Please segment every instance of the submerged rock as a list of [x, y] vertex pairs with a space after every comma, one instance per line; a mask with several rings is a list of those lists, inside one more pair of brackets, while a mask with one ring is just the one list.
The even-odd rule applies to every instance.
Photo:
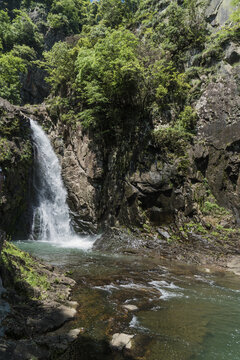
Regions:
[[137, 311], [138, 309], [139, 308], [135, 305], [129, 304], [125, 304], [127, 305], [123, 305], [124, 308], [129, 311]]
[[111, 341], [111, 345], [119, 350], [126, 349], [131, 349], [132, 347], [132, 343], [131, 341], [134, 337], [134, 335], [130, 335], [122, 333], [118, 333], [114, 334]]

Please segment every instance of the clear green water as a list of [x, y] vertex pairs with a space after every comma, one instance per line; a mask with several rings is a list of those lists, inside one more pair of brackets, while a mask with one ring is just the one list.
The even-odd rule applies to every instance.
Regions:
[[[111, 337], [112, 333], [121, 332], [135, 335], [135, 344], [132, 354], [132, 359], [161, 360], [240, 360], [240, 278], [230, 273], [213, 271], [209, 270], [151, 259], [145, 259], [137, 257], [111, 256], [53, 246], [48, 243], [34, 242], [16, 242], [17, 246], [50, 263], [62, 267], [63, 271], [70, 270], [77, 283], [72, 296], [79, 304], [78, 315], [75, 321], [67, 324], [63, 330], [73, 327], [83, 327], [85, 334], [99, 341]], [[123, 304], [133, 304], [139, 307], [136, 312], [128, 312], [123, 308]]]

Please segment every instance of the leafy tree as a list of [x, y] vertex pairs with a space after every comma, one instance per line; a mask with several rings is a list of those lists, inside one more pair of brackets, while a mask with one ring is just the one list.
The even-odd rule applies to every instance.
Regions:
[[136, 12], [139, 1], [137, 0], [124, 0], [126, 1], [118, 0], [101, 0], [99, 3], [98, 10], [98, 14], [99, 18], [103, 21], [106, 26], [110, 27], [115, 28], [131, 19], [134, 13]]
[[21, 45], [27, 45], [36, 49], [37, 50], [42, 47], [43, 38], [41, 34], [39, 32], [37, 27], [30, 18], [28, 14], [24, 11], [20, 10], [16, 10], [15, 13], [16, 17], [13, 19], [11, 27], [12, 37], [12, 39], [13, 43]]
[[23, 59], [13, 55], [12, 53], [8, 53], [0, 55], [0, 96], [16, 104], [20, 104], [20, 90], [21, 86], [20, 81], [20, 74], [26, 72], [26, 65]]
[[169, 6], [164, 14], [165, 21], [160, 22], [158, 26], [154, 35], [157, 41], [162, 43], [163, 49], [168, 52], [179, 61], [183, 60], [181, 57], [183, 53], [189, 46], [192, 47], [201, 45], [204, 41], [206, 33], [206, 27], [205, 23], [203, 19], [203, 15], [196, 4], [196, 0], [184, 0], [184, 6], [178, 6], [177, 1], [173, 1]]
[[189, 133], [194, 133], [197, 121], [197, 114], [193, 109], [191, 106], [185, 106], [184, 110], [179, 114], [178, 125], [179, 128], [184, 130]]
[[193, 48], [202, 49], [204, 44], [205, 39], [207, 32], [207, 27], [204, 15], [204, 3], [200, 0], [186, 0], [180, 1], [174, 0], [169, 3], [164, 2], [160, 2], [156, 0], [149, 1], [141, 0], [139, 7], [136, 13], [134, 26], [138, 27], [140, 37], [153, 43], [154, 47], [159, 47], [162, 51], [164, 57], [174, 62], [176, 66], [182, 70], [187, 50]]
[[14, 56], [18, 57], [26, 61], [26, 64], [31, 62], [32, 61], [36, 59], [36, 53], [34, 49], [29, 47], [30, 46], [24, 45], [14, 45], [12, 51], [11, 49], [11, 54]]
[[84, 125], [89, 126], [91, 125], [96, 126], [100, 125], [102, 129], [109, 129], [113, 126], [121, 125], [123, 111], [134, 106], [134, 99], [138, 91], [138, 83], [143, 70], [137, 56], [138, 39], [129, 31], [122, 28], [118, 30], [108, 31], [105, 38], [101, 39], [93, 46], [80, 43], [76, 64], [77, 74], [75, 84], [75, 88], [83, 106], [83, 110], [80, 115]]
[[177, 110], [182, 107], [185, 101], [190, 87], [186, 80], [185, 74], [177, 71], [172, 62], [166, 63], [160, 59], [153, 64], [151, 73], [152, 81], [151, 81], [153, 86], [156, 90], [155, 97], [157, 103], [163, 110], [170, 107], [174, 108]]
[[45, 60], [44, 62], [40, 62], [41, 66], [45, 68], [49, 75], [46, 80], [51, 84], [53, 92], [57, 93], [58, 92], [63, 92], [63, 89], [67, 90], [67, 87], [71, 87], [71, 85], [74, 80], [75, 68], [74, 64], [76, 56], [76, 52], [68, 43], [64, 42], [59, 42], [54, 44], [53, 48], [48, 52], [44, 52], [43, 55]]
[[80, 32], [86, 16], [87, 5], [89, 5], [89, 0], [54, 0], [52, 4], [50, 13], [48, 15], [48, 22], [51, 27], [55, 29], [61, 29], [66, 33], [64, 34], [78, 33]]
[[10, 42], [10, 48], [12, 45], [12, 38], [11, 21], [9, 16], [7, 12], [8, 11], [0, 10], [0, 37], [3, 49], [4, 48], [8, 48]]

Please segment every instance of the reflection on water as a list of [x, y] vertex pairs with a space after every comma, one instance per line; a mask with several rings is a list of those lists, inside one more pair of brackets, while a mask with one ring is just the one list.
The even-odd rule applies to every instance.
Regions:
[[[63, 271], [71, 270], [73, 278], [78, 282], [74, 292], [74, 297], [79, 303], [78, 316], [74, 322], [66, 324], [64, 330], [71, 327], [83, 327], [86, 334], [97, 340], [102, 340], [110, 337], [113, 333], [122, 332], [136, 335], [134, 339], [135, 346], [132, 353], [134, 359], [159, 360], [240, 360], [240, 278], [229, 273], [209, 272], [190, 266], [169, 263], [157, 260], [132, 257], [101, 255], [67, 248], [63, 249], [47, 244], [36, 242], [21, 242], [16, 245], [26, 250], [52, 264], [63, 267]], [[124, 310], [123, 304], [137, 305], [138, 310], [133, 312]]]

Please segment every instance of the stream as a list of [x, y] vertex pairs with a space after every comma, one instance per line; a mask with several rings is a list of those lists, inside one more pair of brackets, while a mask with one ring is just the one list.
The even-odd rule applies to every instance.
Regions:
[[[63, 272], [68, 272], [78, 282], [73, 292], [73, 299], [79, 303], [78, 313], [75, 320], [64, 325], [60, 332], [75, 328], [83, 328], [83, 334], [95, 344], [102, 344], [115, 333], [135, 334], [131, 359], [162, 360], [194, 360], [239, 360], [240, 348], [240, 284], [239, 277], [228, 272], [220, 272], [213, 269], [201, 268], [160, 260], [129, 256], [108, 255], [71, 248], [61, 247], [44, 241], [19, 241], [14, 244], [50, 264], [60, 267]], [[102, 347], [92, 347], [89, 354], [80, 359], [125, 359], [124, 354], [108, 358]], [[123, 306], [128, 304], [135, 305], [139, 308], [135, 311], [127, 311]], [[79, 351], [76, 342], [71, 353]], [[71, 355], [69, 359], [78, 359], [77, 355]]]

